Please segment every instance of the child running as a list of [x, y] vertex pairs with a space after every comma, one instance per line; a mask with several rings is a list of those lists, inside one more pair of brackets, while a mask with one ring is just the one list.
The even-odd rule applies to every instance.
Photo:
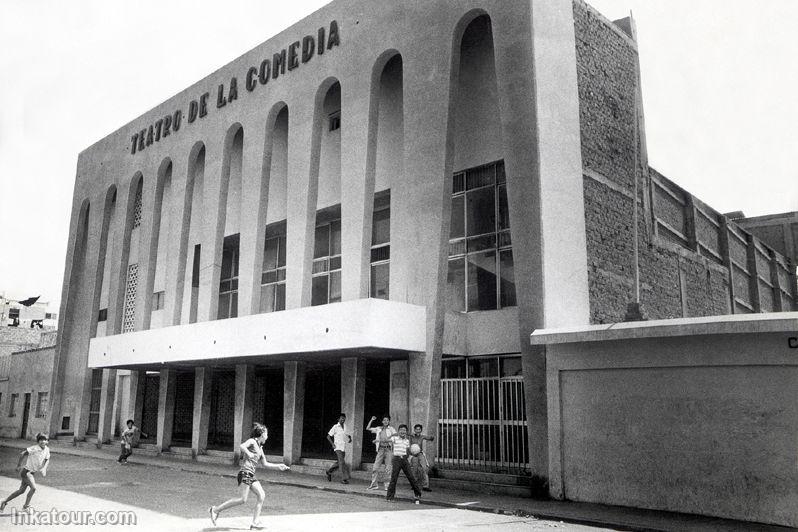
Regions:
[[[42, 476], [46, 476], [46, 470], [49, 463], [50, 453], [48, 446], [48, 435], [43, 433], [38, 433], [36, 436], [37, 444], [28, 448], [21, 453], [16, 468], [20, 473], [21, 483], [19, 488], [0, 503], [0, 513], [4, 510], [8, 502], [21, 495], [28, 489], [29, 490], [23, 507], [23, 511], [31, 511], [30, 501], [36, 490], [36, 483], [34, 477], [35, 472], [41, 472]], [[22, 468], [23, 459], [26, 463]]]
[[283, 471], [291, 469], [283, 464], [276, 464], [266, 461], [262, 447], [268, 437], [267, 427], [259, 423], [255, 423], [250, 433], [250, 437], [240, 445], [241, 454], [240, 463], [240, 469], [237, 478], [241, 491], [240, 497], [231, 499], [218, 506], [210, 506], [209, 512], [212, 523], [216, 527], [216, 521], [220, 513], [224, 510], [246, 503], [250, 490], [254, 491], [257, 497], [257, 501], [254, 512], [253, 519], [250, 529], [257, 530], [265, 528], [259, 520], [262, 507], [265, 497], [265, 493], [261, 484], [254, 474], [259, 461], [265, 468]]
[[126, 421], [127, 428], [121, 433], [121, 452], [117, 461], [120, 464], [127, 464], [127, 459], [132, 453], [132, 448], [134, 441], [136, 432], [140, 433], [142, 437], [146, 438], [149, 436], [142, 432], [139, 428], [134, 425], [134, 422], [131, 418]]

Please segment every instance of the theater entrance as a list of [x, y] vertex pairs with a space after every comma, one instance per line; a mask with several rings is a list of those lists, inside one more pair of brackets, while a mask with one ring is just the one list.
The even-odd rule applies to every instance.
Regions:
[[[283, 392], [284, 386], [284, 367], [277, 368], [256, 368], [254, 378], [253, 405], [253, 421], [263, 423], [268, 429], [268, 438], [264, 446], [265, 454], [283, 456], [283, 426], [284, 420], [283, 416], [284, 400]], [[249, 433], [249, 429], [245, 428], [246, 437]]]
[[[390, 401], [390, 361], [377, 360], [366, 362], [364, 404], [364, 414], [361, 422], [364, 429], [371, 417], [375, 415], [378, 419], [371, 426], [380, 426], [384, 415], [394, 415], [389, 411]], [[362, 463], [367, 464], [372, 464], [376, 457], [376, 450], [373, 442], [375, 438], [371, 432], [363, 430], [362, 455]], [[392, 420], [392, 425], [396, 428], [398, 420]]]
[[157, 429], [159, 398], [160, 376], [158, 371], [146, 371], [144, 379], [144, 385], [142, 403], [142, 415], [140, 423], [140, 429], [142, 433], [147, 435], [147, 438], [141, 438], [141, 441], [148, 443], [155, 443], [157, 436]]
[[228, 370], [213, 370], [211, 382], [211, 401], [208, 436], [208, 449], [215, 450], [229, 451], [233, 450], [234, 428], [235, 394], [235, 372]]
[[172, 438], [171, 446], [182, 447], [190, 447], [192, 441], [195, 372], [193, 371], [180, 371], [175, 374], [175, 393]]

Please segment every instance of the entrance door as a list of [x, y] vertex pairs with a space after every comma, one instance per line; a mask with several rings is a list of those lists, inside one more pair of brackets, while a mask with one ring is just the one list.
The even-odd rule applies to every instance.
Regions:
[[25, 439], [27, 434], [29, 415], [30, 410], [31, 394], [26, 392], [24, 400], [24, 407], [23, 412], [21, 434], [21, 438]]
[[141, 440], [150, 443], [156, 442], [157, 433], [157, 429], [160, 375], [156, 372], [147, 372], [145, 379], [141, 425], [140, 426], [141, 431], [146, 434], [149, 438]]
[[[326, 438], [329, 429], [338, 421], [338, 417], [341, 411], [341, 393], [340, 364], [333, 366], [324, 366], [308, 368], [306, 374], [304, 416], [302, 439], [302, 457], [331, 459], [335, 457]], [[354, 424], [361, 420], [346, 420], [346, 426], [348, 433]]]
[[186, 446], [190, 447], [192, 440], [193, 416], [194, 388], [195, 378], [193, 370], [192, 372], [177, 372], [175, 380], [175, 397], [173, 421], [172, 441], [172, 445], [176, 447]]
[[[364, 415], [362, 420], [358, 420], [365, 428], [372, 415], [379, 419], [372, 426], [381, 426], [382, 417], [386, 414], [393, 415], [389, 410], [390, 402], [390, 361], [381, 361], [370, 361], [366, 363], [364, 403]], [[362, 459], [363, 464], [373, 463], [376, 456], [376, 450], [373, 442], [375, 438], [373, 433], [363, 430]], [[392, 425], [396, 428], [397, 424], [405, 420], [392, 419]]]

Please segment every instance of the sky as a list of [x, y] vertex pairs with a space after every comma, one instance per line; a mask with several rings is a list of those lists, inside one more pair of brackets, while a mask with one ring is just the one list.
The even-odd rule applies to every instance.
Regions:
[[[123, 2], [115, 0], [0, 0], [0, 271], [0, 293], [20, 299], [38, 295], [51, 303], [50, 310], [58, 313], [78, 152], [327, 3], [323, 0], [263, 1], [143, 0]], [[588, 2], [612, 20], [633, 14], [637, 24], [649, 164], [719, 212], [741, 210], [749, 216], [798, 210], [798, 106], [795, 89], [798, 85], [798, 41], [792, 37], [798, 20], [798, 0], [593, 0]]]

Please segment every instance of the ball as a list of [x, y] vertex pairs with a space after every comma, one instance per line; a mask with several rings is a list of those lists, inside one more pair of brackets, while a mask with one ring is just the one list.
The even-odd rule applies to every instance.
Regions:
[[414, 455], [418, 455], [421, 451], [421, 449], [419, 445], [414, 443], [410, 447], [410, 454]]

